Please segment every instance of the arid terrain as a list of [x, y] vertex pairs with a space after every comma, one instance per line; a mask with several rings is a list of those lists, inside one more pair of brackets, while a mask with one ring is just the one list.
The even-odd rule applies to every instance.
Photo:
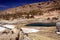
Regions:
[[54, 32], [56, 32], [56, 27], [54, 26], [47, 27], [43, 27], [39, 26], [38, 28], [38, 26], [34, 27], [35, 26], [30, 26], [26, 28], [34, 28], [40, 30], [40, 31], [36, 33], [32, 33], [28, 34], [33, 40], [60, 40], [60, 35], [58, 35]]
[[[15, 7], [17, 8], [12, 8], [5, 10], [1, 10], [0, 13], [0, 26], [4, 28], [2, 32], [1, 29], [2, 30], [0, 27], [0, 32], [1, 30], [0, 34], [0, 40], [60, 40], [60, 35], [56, 34], [56, 29], [57, 31], [56, 27], [56, 23], [60, 21], [60, 2], [59, 4], [60, 1], [58, 0], [59, 1], [56, 0], [52, 0], [54, 1], [41, 2], [29, 4], [21, 6]], [[35, 26], [27, 26], [25, 25], [32, 24], [33, 23], [51, 23], [53, 25], [51, 26], [40, 26], [41, 24], [38, 26], [39, 25]], [[34, 32], [28, 33], [26, 32], [29, 32], [31, 28], [32, 29], [40, 30], [38, 32]], [[22, 31], [27, 30], [22, 28], [27, 28], [28, 29], [29, 27], [30, 29], [26, 31], [25, 32], [27, 33], [25, 33]], [[49, 24], [45, 24], [47, 25]], [[10, 26], [11, 26], [11, 27], [10, 28]]]

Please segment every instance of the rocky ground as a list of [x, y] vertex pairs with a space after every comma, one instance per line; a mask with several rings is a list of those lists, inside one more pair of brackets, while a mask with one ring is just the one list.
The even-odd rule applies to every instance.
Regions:
[[[0, 20], [0, 24], [4, 25], [5, 24], [9, 23], [9, 24], [14, 24], [16, 27], [15, 28], [17, 28], [17, 30], [14, 30], [14, 29], [13, 30], [10, 30], [9, 31], [7, 30], [7, 32], [4, 31], [4, 32], [2, 32], [0, 33], [0, 40], [59, 40], [60, 39], [60, 36], [55, 33], [56, 32], [56, 27], [55, 26], [46, 27], [46, 26], [39, 26], [39, 27], [38, 26], [24, 26], [31, 23], [41, 22], [41, 23], [51, 23], [51, 22], [55, 22], [56, 23], [58, 20], [56, 20], [57, 19], [56, 16], [59, 16], [57, 14], [55, 14], [55, 12], [53, 12], [54, 14], [51, 14], [49, 15], [49, 14], [45, 14], [43, 16], [40, 16], [38, 18], [31, 18], [31, 19], [14, 19], [14, 20]], [[39, 32], [36, 33], [34, 32], [34, 33], [28, 33], [26, 34], [26, 33], [23, 33], [23, 31], [20, 31], [20, 28], [31, 28], [32, 29], [33, 28], [33, 29], [38, 29], [38, 30], [41, 30]], [[45, 16], [48, 16], [48, 17]], [[55, 18], [52, 18], [55, 17]], [[50, 17], [48, 18], [48, 17]], [[49, 18], [51, 18], [49, 19]], [[54, 14], [55, 14], [55, 15]]]
[[31, 34], [31, 35], [34, 39], [35, 40], [59, 40], [59, 36], [54, 32], [56, 31], [52, 29], [54, 29], [54, 27], [50, 27], [48, 28], [46, 27], [42, 28], [41, 26], [40, 30], [43, 30], [35, 34]]
[[26, 28], [32, 28], [40, 30], [39, 32], [35, 33], [30, 33], [28, 34], [29, 36], [30, 37], [34, 40], [60, 40], [60, 35], [57, 35], [56, 32], [56, 27], [55, 26], [45, 27], [47, 26], [43, 27], [39, 26], [40, 27], [37, 26], [33, 27], [35, 26], [31, 26], [27, 27], [23, 27]]
[[[8, 29], [4, 30], [6, 31], [0, 32], [0, 40], [60, 40], [60, 35], [56, 34], [56, 29], [57, 31], [56, 26], [52, 26], [48, 27], [44, 26], [25, 26], [22, 24], [23, 25], [19, 25], [15, 27], [17, 29], [11, 29], [13, 30]], [[38, 32], [26, 33], [23, 32], [24, 30], [19, 29], [22, 28], [30, 28], [29, 31], [31, 29], [35, 29], [40, 30]], [[24, 32], [27, 32], [29, 30], [26, 31]]]
[[[41, 22], [41, 23], [53, 23], [53, 22], [55, 23], [57, 22], [60, 21], [60, 17], [59, 16], [60, 16], [60, 3], [58, 3], [58, 1], [56, 0], [56, 1], [48, 1], [48, 2], [42, 2], [40, 3], [40, 2], [39, 3], [33, 3], [33, 4], [23, 5], [23, 6], [20, 6], [15, 8], [11, 8], [11, 9], [5, 10], [0, 12], [0, 27], [1, 25], [6, 25], [7, 24], [7, 25], [10, 25], [12, 24], [15, 25], [16, 27], [12, 29], [8, 29], [8, 28], [5, 30], [4, 31], [0, 32], [0, 40], [60, 40], [60, 35], [56, 34], [56, 26], [50, 26], [48, 27], [48, 26], [24, 26], [31, 23], [38, 23], [39, 22], [40, 23]], [[35, 33], [35, 32], [32, 32], [32, 33], [24, 33], [23, 31], [25, 30], [21, 30], [21, 28], [31, 28], [31, 29], [36, 29], [39, 30], [38, 32]], [[24, 32], [27, 32], [28, 30]], [[9, 27], [11, 27], [9, 26]], [[8, 26], [7, 26], [8, 27]], [[30, 29], [29, 29], [30, 30]]]

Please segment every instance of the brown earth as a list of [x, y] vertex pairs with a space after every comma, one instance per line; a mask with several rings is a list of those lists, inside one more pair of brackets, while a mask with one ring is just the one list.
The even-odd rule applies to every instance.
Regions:
[[24, 18], [26, 19], [27, 17], [27, 19], [32, 18], [40, 18], [42, 15], [42, 17], [46, 17], [47, 16], [49, 18], [54, 17], [58, 17], [59, 14], [60, 16], [60, 4], [57, 2], [53, 1], [50, 1], [46, 2], [41, 2], [29, 4], [21, 6], [15, 8], [11, 8], [3, 11], [0, 11], [0, 19], [11, 20], [19, 18], [25, 19]]
[[56, 27], [55, 26], [47, 27], [46, 26], [44, 27], [38, 26], [40, 27], [36, 26], [35, 27], [33, 26], [28, 26], [30, 27], [22, 26], [20, 27], [23, 28], [32, 28], [40, 30], [40, 31], [36, 33], [32, 33], [28, 34], [31, 39], [36, 40], [60, 40], [60, 35], [57, 35], [56, 32]]
[[[11, 20], [14, 19], [12, 20], [17, 19], [18, 21], [18, 18], [30, 20], [32, 21], [32, 19], [36, 19], [40, 21], [39, 19], [44, 19], [43, 22], [49, 21], [52, 22], [56, 22], [60, 21], [60, 20], [58, 20], [60, 17], [59, 18], [60, 14], [60, 4], [58, 2], [54, 1], [51, 1], [47, 2], [40, 2], [42, 3], [38, 2], [40, 3], [35, 3], [21, 6], [14, 8], [8, 9], [0, 12], [0, 20], [3, 19], [8, 21], [9, 20], [13, 21]], [[24, 29], [24, 27], [27, 28], [33, 28], [41, 30], [42, 31], [40, 31], [36, 33], [30, 33], [28, 34], [31, 39], [36, 40], [60, 40], [60, 35], [58, 35], [54, 32], [56, 32], [56, 27], [55, 26], [49, 27], [44, 27], [38, 26], [40, 27], [36, 26], [37, 27], [29, 26], [25, 26], [21, 24], [17, 26], [18, 28], [18, 29], [23, 27]], [[8, 34], [2, 33], [4, 34], [0, 34], [0, 40], [18, 40], [15, 38], [19, 35], [14, 33], [13, 34], [11, 33]], [[17, 33], [19, 33], [18, 31]], [[31, 13], [31, 11], [32, 11], [32, 12]], [[1, 14], [2, 14], [2, 15], [1, 16]], [[6, 15], [5, 16], [5, 14], [6, 14]], [[29, 22], [29, 21], [28, 20], [28, 22]], [[20, 34], [20, 36], [21, 36], [21, 35]], [[25, 40], [26, 40], [26, 39], [25, 38]]]

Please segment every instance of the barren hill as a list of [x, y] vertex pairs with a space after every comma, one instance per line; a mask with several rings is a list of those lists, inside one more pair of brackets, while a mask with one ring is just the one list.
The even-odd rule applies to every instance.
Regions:
[[21, 6], [19, 6], [15, 8], [11, 8], [0, 12], [0, 18], [3, 19], [9, 20], [10, 19], [23, 18], [24, 19], [25, 18], [29, 18], [27, 19], [32, 18], [44, 18], [42, 19], [47, 18], [48, 19], [53, 17], [53, 19], [57, 19], [57, 18], [60, 13], [60, 4], [56, 1], [49, 1], [47, 2], [41, 2], [29, 4]]

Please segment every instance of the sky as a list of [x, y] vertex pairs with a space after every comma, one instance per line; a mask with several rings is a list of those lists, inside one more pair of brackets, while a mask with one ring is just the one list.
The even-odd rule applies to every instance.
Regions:
[[49, 1], [47, 0], [0, 0], [0, 10], [5, 10], [6, 9], [15, 7], [27, 4], [39, 2], [45, 1]]

